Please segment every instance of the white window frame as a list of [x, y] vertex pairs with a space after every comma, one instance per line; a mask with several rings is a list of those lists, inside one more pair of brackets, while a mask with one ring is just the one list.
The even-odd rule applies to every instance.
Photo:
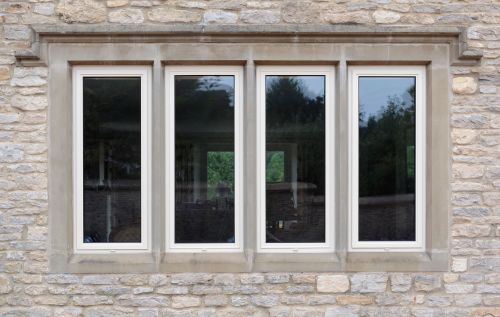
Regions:
[[[127, 66], [73, 66], [73, 73], [73, 147], [73, 158], [74, 226], [73, 246], [75, 253], [143, 253], [151, 251], [151, 202], [150, 191], [151, 171], [150, 167], [151, 149], [151, 68], [147, 66]], [[83, 164], [83, 77], [141, 77], [141, 189], [141, 242], [137, 243], [83, 243], [83, 236]]]
[[[165, 70], [165, 99], [166, 107], [165, 116], [166, 127], [165, 131], [166, 167], [165, 179], [167, 192], [165, 196], [166, 216], [166, 253], [212, 253], [243, 252], [243, 246], [243, 152], [243, 130], [244, 126], [243, 113], [243, 66], [185, 65], [166, 65]], [[175, 243], [175, 125], [175, 92], [174, 88], [176, 75], [219, 76], [234, 76], [235, 83], [234, 94], [234, 120], [235, 180], [235, 205], [234, 209], [235, 243]]]
[[[426, 154], [426, 94], [425, 90], [426, 76], [426, 66], [350, 66], [348, 71], [349, 93], [349, 157], [349, 198], [349, 251], [354, 252], [417, 252], [425, 250], [425, 206], [426, 200], [425, 196]], [[415, 150], [416, 160], [415, 191], [416, 241], [359, 241], [358, 221], [359, 217], [359, 190], [359, 129], [358, 122], [359, 106], [358, 93], [359, 77], [415, 77], [416, 89], [416, 131]]]
[[[334, 212], [335, 190], [335, 151], [335, 76], [335, 67], [326, 65], [313, 65], [309, 66], [287, 65], [274, 66], [264, 65], [257, 67], [256, 87], [257, 97], [257, 209], [257, 252], [262, 253], [321, 253], [334, 252], [335, 238], [334, 234], [335, 222]], [[266, 107], [265, 80], [266, 76], [302, 76], [313, 75], [325, 77], [325, 202], [325, 242], [321, 243], [266, 243], [266, 167], [265, 163], [266, 149]]]

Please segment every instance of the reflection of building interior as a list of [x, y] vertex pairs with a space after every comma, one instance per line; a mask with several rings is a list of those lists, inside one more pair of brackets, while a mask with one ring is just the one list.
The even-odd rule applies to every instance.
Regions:
[[[98, 161], [88, 167], [97, 173], [93, 179], [86, 179], [84, 183], [84, 201], [85, 207], [84, 222], [85, 238], [86, 242], [141, 242], [141, 236], [140, 228], [141, 192], [140, 166], [125, 161], [113, 153], [113, 144], [120, 143], [107, 140], [103, 137], [98, 142]], [[125, 179], [112, 173], [118, 170], [127, 171], [132, 179]]]
[[267, 180], [266, 185], [266, 239], [268, 243], [292, 242], [324, 242], [324, 228], [325, 224], [324, 213], [324, 184], [324, 176], [317, 177], [312, 171], [316, 168], [321, 168], [321, 162], [316, 162], [305, 155], [308, 145], [299, 143], [267, 144], [267, 153], [278, 153], [283, 156], [283, 179], [276, 181]]
[[415, 241], [415, 194], [396, 194], [394, 195], [377, 196], [359, 197], [359, 241]]
[[[232, 144], [202, 144], [198, 143], [186, 144], [179, 142], [176, 147], [176, 185], [175, 200], [176, 212], [175, 216], [176, 238], [176, 243], [193, 243], [197, 242], [212, 243], [234, 242], [234, 154]], [[229, 164], [223, 165], [225, 171], [218, 171], [233, 175], [228, 179], [220, 179], [216, 182], [209, 179], [209, 169], [214, 170], [218, 166], [210, 166], [209, 155], [215, 153], [230, 156]]]

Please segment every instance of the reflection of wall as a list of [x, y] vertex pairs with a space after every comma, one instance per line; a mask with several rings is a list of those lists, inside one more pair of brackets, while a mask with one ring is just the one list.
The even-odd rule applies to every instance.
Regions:
[[359, 237], [360, 241], [415, 241], [415, 194], [406, 194], [404, 195], [378, 196], [360, 197], [359, 202]]
[[[140, 214], [141, 202], [140, 181], [132, 183], [128, 182], [125, 187], [115, 183], [114, 186], [123, 188], [118, 189], [114, 188], [111, 190], [104, 189], [98, 190], [85, 188], [84, 193], [84, 203], [85, 207], [84, 220], [84, 234], [97, 238], [99, 242], [107, 242], [109, 237], [116, 237], [121, 231], [128, 230], [132, 228], [140, 228]], [[140, 242], [140, 230], [134, 230], [132, 236], [128, 235], [129, 241]], [[112, 241], [112, 238], [109, 242], [126, 242], [124, 241]]]

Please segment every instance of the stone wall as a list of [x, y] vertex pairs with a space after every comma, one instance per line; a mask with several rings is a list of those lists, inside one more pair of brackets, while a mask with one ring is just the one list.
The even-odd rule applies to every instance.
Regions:
[[[256, 1], [228, 0], [22, 0], [15, 1], [3, 0], [0, 6], [0, 316], [304, 316], [457, 316], [500, 316], [500, 92], [500, 2], [493, 0], [378, 0]], [[450, 25], [467, 27], [467, 45], [485, 52], [479, 67], [452, 67], [451, 108], [449, 123], [452, 128], [452, 178], [450, 265], [447, 273], [336, 273], [198, 274], [60, 275], [48, 274], [47, 241], [47, 69], [42, 67], [17, 67], [13, 52], [31, 46], [29, 24], [71, 24], [191, 23], [196, 24], [323, 24], [355, 23], [371, 25]]]

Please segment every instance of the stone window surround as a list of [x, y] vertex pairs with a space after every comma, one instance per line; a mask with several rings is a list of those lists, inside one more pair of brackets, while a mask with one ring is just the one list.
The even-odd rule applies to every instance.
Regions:
[[[455, 28], [416, 29], [375, 27], [369, 28], [350, 26], [303, 26], [208, 27], [171, 25], [159, 28], [101, 26], [97, 27], [73, 26], [66, 28], [34, 27], [34, 41], [31, 50], [16, 53], [19, 63], [28, 65], [45, 64], [49, 67], [49, 248], [51, 272], [95, 273], [142, 272], [248, 272], [271, 271], [443, 271], [448, 270], [450, 147], [449, 120], [448, 105], [450, 65], [474, 65], [482, 54], [463, 47], [462, 30]], [[140, 64], [151, 65], [153, 76], [153, 144], [160, 144], [153, 149], [152, 169], [159, 172], [153, 174], [152, 212], [153, 222], [153, 249], [151, 253], [134, 255], [112, 254], [74, 255], [72, 249], [72, 132], [71, 81], [72, 65], [98, 65]], [[239, 254], [164, 254], [164, 203], [161, 194], [164, 190], [164, 150], [162, 146], [164, 131], [164, 64], [196, 65], [195, 64], [244, 65], [245, 96], [244, 169], [246, 192], [244, 207], [245, 233], [244, 253]], [[255, 166], [256, 126], [255, 87], [256, 65], [336, 65], [336, 136], [337, 140], [336, 169], [335, 216], [336, 248], [333, 254], [255, 254], [256, 193]], [[347, 169], [340, 167], [347, 166], [347, 71], [348, 65], [427, 65], [427, 190], [426, 253], [347, 253]]]

